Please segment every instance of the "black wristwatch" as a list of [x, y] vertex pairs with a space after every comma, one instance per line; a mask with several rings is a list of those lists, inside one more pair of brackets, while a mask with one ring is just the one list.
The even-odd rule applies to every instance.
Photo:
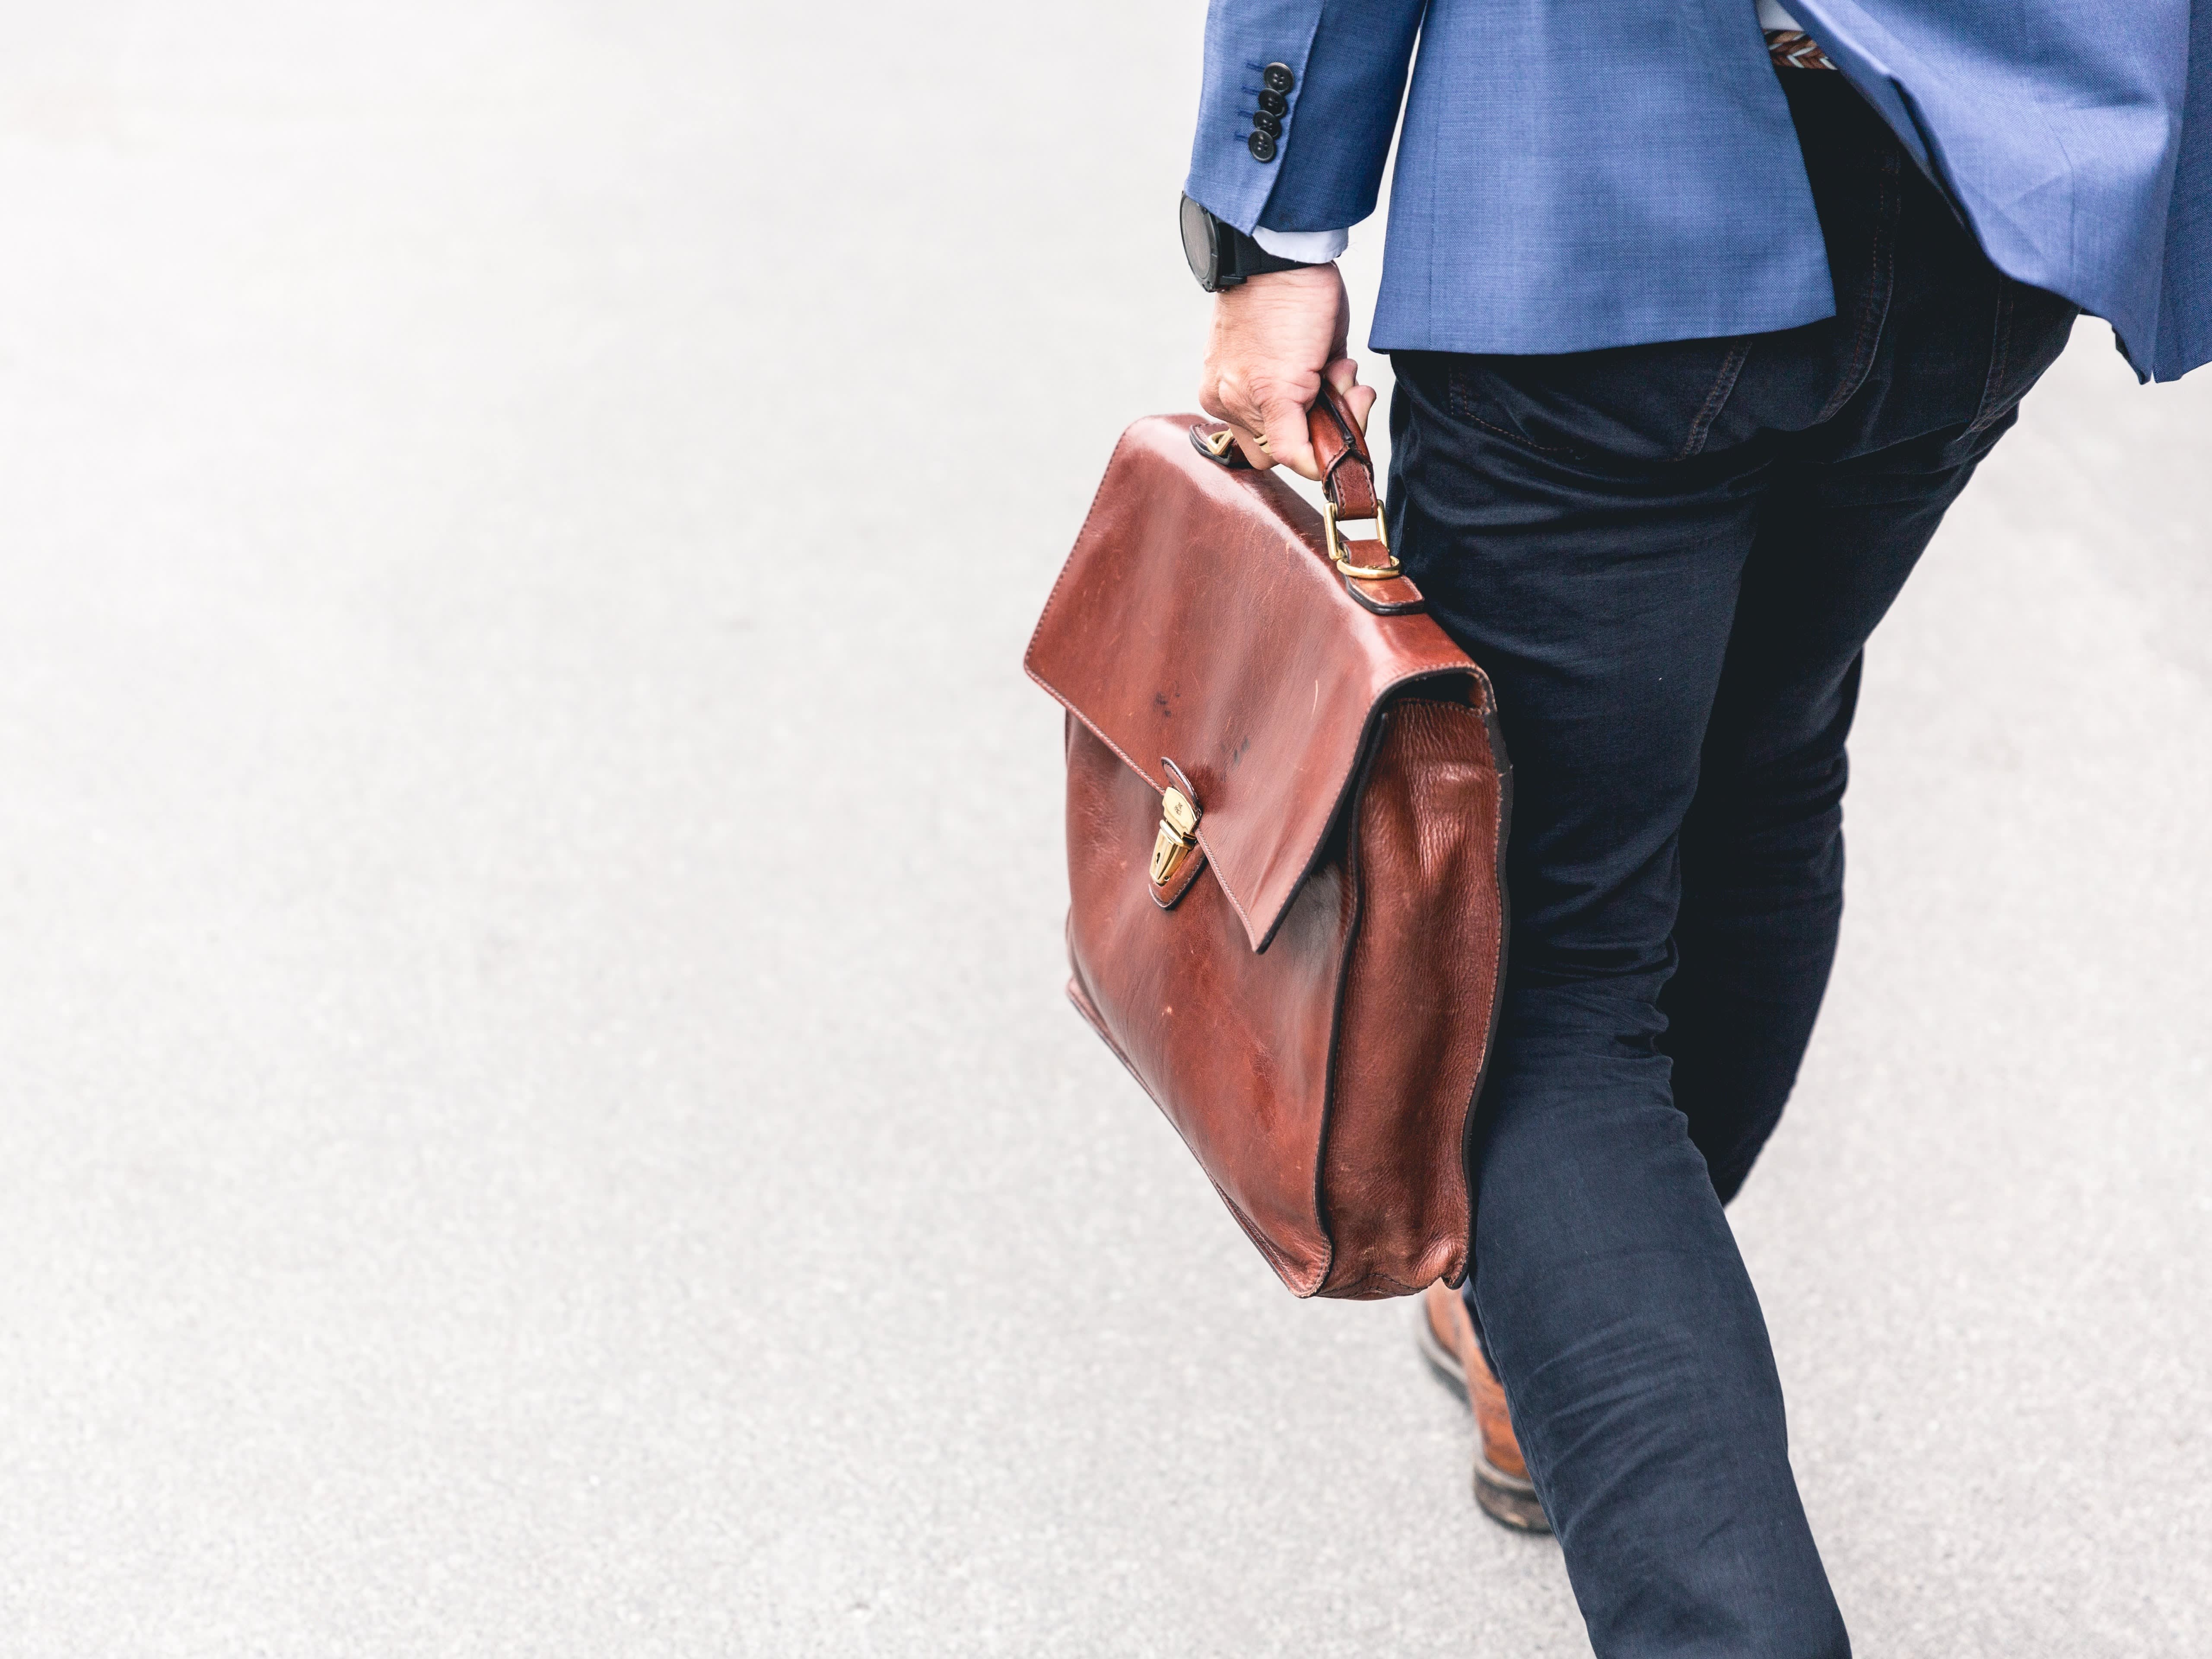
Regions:
[[1221, 220], [1186, 194], [1182, 198], [1180, 211], [1181, 231], [1187, 258], [1201, 288], [1211, 293], [1238, 285], [1252, 276], [1309, 267], [1316, 262], [1290, 259], [1267, 252], [1252, 237]]

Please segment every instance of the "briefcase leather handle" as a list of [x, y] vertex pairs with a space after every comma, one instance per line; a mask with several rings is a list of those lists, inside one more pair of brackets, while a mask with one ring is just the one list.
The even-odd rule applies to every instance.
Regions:
[[[1423, 609], [1420, 595], [1403, 576], [1400, 563], [1389, 548], [1382, 497], [1361, 428], [1342, 394], [1325, 380], [1320, 395], [1308, 410], [1310, 441], [1322, 473], [1324, 538], [1327, 554], [1360, 605], [1380, 614], [1401, 614]], [[1193, 447], [1230, 471], [1252, 471], [1229, 425], [1199, 425], [1188, 429]], [[1339, 525], [1372, 520], [1376, 528], [1372, 540], [1348, 540], [1341, 534]]]
[[[1323, 473], [1325, 533], [1328, 555], [1342, 575], [1356, 582], [1382, 582], [1401, 578], [1401, 567], [1389, 547], [1382, 498], [1361, 429], [1342, 395], [1325, 380], [1320, 396], [1308, 411], [1310, 439]], [[1346, 542], [1339, 532], [1340, 521], [1373, 520], [1376, 534], [1372, 541]]]
[[1341, 519], [1359, 520], [1373, 516], [1379, 511], [1380, 492], [1376, 489], [1372, 462], [1361, 430], [1344, 398], [1334, 386], [1324, 380], [1321, 395], [1308, 410], [1310, 441], [1323, 474], [1322, 489]]

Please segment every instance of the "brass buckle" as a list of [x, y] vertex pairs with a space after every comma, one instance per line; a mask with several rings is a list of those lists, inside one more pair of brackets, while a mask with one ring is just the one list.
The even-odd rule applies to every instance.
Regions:
[[1234, 441], [1234, 433], [1231, 428], [1224, 427], [1218, 431], [1199, 434], [1197, 441], [1216, 461], [1225, 459]]
[[1376, 538], [1388, 556], [1386, 563], [1379, 566], [1365, 566], [1353, 563], [1346, 557], [1338, 528], [1338, 513], [1334, 502], [1323, 501], [1323, 514], [1327, 550], [1336, 568], [1346, 576], [1364, 581], [1393, 579], [1401, 574], [1401, 567], [1390, 550], [1383, 513], [1380, 505], [1370, 517], [1375, 524]]
[[1176, 787], [1164, 788], [1162, 797], [1162, 814], [1150, 865], [1151, 879], [1155, 886], [1164, 886], [1170, 881], [1195, 844], [1194, 833], [1201, 815], [1198, 807]]

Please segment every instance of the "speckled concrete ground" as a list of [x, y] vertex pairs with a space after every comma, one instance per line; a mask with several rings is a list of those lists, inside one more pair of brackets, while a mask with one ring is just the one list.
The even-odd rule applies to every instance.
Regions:
[[[1170, 228], [1196, 65], [1194, 4], [779, 7], [477, 0], [5, 4], [0, 82], [0, 1558], [11, 1655], [258, 1655], [1567, 1656], [1587, 1651], [1553, 1547], [1486, 1527], [1466, 1500], [1466, 1429], [1412, 1358], [1403, 1306], [1300, 1306], [1281, 1293], [1151, 1108], [1060, 1000], [1056, 720], [1016, 659], [1116, 429], [1138, 412], [1186, 404], [1203, 315]], [[1808, 1503], [1863, 1654], [2068, 1659], [2212, 1651], [2212, 380], [2141, 392], [2088, 324], [1940, 540], [1873, 657], [1857, 750], [1847, 945], [1798, 1102], [1735, 1218], [1775, 1329]], [[1374, 230], [1350, 262], [1371, 292]]]

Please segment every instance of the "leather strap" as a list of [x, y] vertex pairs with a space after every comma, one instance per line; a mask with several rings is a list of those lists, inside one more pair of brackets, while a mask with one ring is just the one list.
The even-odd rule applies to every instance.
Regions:
[[1379, 512], [1380, 495], [1376, 489], [1372, 463], [1358, 424], [1340, 394], [1325, 380], [1321, 395], [1308, 412], [1310, 441], [1323, 474], [1322, 487], [1328, 500], [1334, 504], [1340, 517], [1356, 520], [1367, 519]]
[[[1376, 521], [1373, 538], [1341, 538], [1342, 565], [1338, 566], [1347, 593], [1364, 608], [1381, 615], [1406, 615], [1425, 610], [1425, 601], [1417, 586], [1397, 570], [1396, 562], [1383, 537], [1382, 497], [1363, 434], [1341, 394], [1325, 380], [1321, 395], [1309, 412], [1310, 440], [1323, 472], [1322, 488], [1337, 520], [1354, 522], [1371, 519]], [[1346, 566], [1391, 573], [1387, 575], [1356, 575], [1346, 573]]]

